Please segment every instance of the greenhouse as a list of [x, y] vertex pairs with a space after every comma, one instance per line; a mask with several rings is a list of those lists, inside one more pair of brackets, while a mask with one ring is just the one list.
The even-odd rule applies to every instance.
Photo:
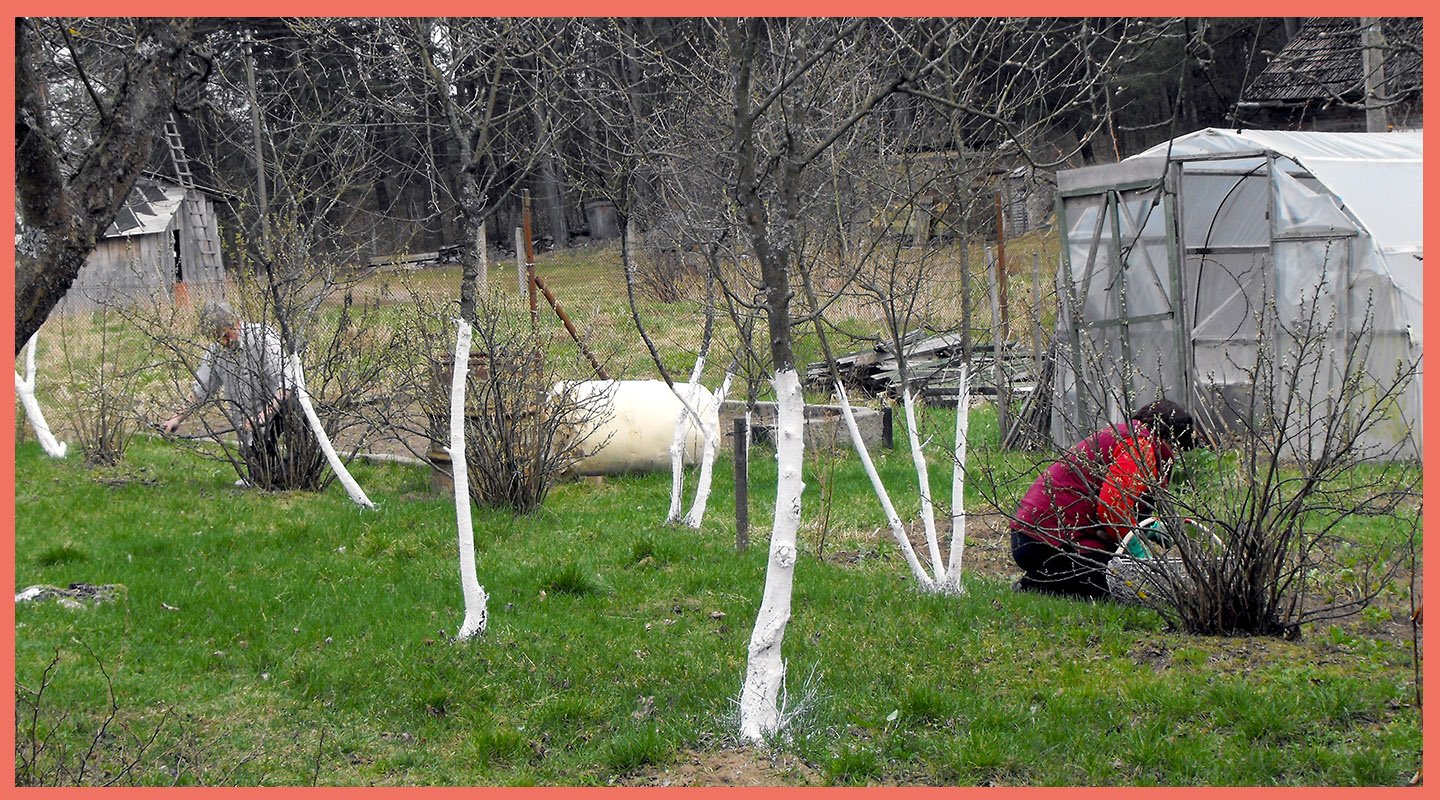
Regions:
[[[1337, 133], [1211, 130], [1184, 135], [1114, 164], [1059, 172], [1057, 218], [1063, 240], [1056, 368], [1051, 397], [1051, 437], [1062, 446], [1160, 396], [1190, 405], [1216, 433], [1273, 432], [1289, 448], [1314, 448], [1346, 422], [1364, 429], [1357, 442], [1377, 458], [1414, 458], [1422, 448], [1421, 397], [1423, 225], [1421, 132]], [[1372, 411], [1369, 417], [1356, 411], [1356, 399]]]

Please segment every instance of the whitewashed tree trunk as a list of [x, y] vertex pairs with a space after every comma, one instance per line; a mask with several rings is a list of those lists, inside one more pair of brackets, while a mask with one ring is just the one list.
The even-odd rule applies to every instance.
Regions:
[[783, 723], [778, 698], [786, 674], [781, 648], [791, 609], [794, 570], [797, 557], [796, 538], [801, 516], [804, 412], [804, 401], [798, 373], [792, 368], [778, 371], [774, 380], [777, 397], [777, 493], [764, 592], [748, 651], [747, 669], [740, 697], [740, 731], [742, 738], [758, 744], [779, 732]]
[[923, 590], [932, 592], [935, 588], [934, 581], [926, 571], [910, 543], [906, 530], [881, 479], [865, 444], [854, 417], [853, 410], [843, 386], [837, 382], [836, 386], [842, 413], [854, 447], [885, 513], [889, 527], [912, 573]]
[[944, 565], [939, 547], [927, 464], [918, 434], [918, 423], [915, 415], [913, 399], [908, 380], [902, 385], [902, 401], [905, 412], [907, 433], [910, 446], [912, 459], [917, 475], [917, 483], [921, 505], [921, 514], [935, 582], [938, 586], [944, 579]]
[[[710, 426], [704, 423], [702, 415], [702, 429], [704, 437], [701, 458], [701, 463], [696, 492], [691, 509], [685, 518], [685, 524], [697, 530], [701, 527], [708, 502], [713, 476], [713, 464], [720, 436], [717, 416], [717, 426]], [[714, 400], [717, 411], [724, 402], [733, 381], [733, 373], [727, 372], [715, 396]]]
[[947, 594], [961, 594], [964, 590], [961, 580], [963, 552], [965, 544], [966, 518], [964, 507], [964, 496], [968, 443], [968, 426], [970, 399], [970, 378], [968, 366], [962, 364], [957, 390], [956, 424], [955, 428], [954, 469], [952, 480], [952, 508], [950, 554], [941, 591]]
[[703, 420], [693, 408], [693, 402], [698, 392], [699, 381], [704, 368], [705, 358], [702, 356], [697, 358], [684, 394], [673, 386], [672, 390], [683, 407], [676, 419], [674, 433], [669, 450], [671, 460], [672, 474], [671, 503], [667, 514], [667, 523], [672, 524], [681, 522], [683, 499], [684, 466], [683, 461], [691, 418], [694, 417], [697, 428], [703, 431]]
[[286, 361], [290, 372], [297, 399], [313, 433], [331, 468], [353, 502], [365, 508], [374, 509], [375, 506], [351, 475], [337, 454], [317, 415], [305, 384], [303, 371], [298, 354], [292, 354]]
[[44, 452], [52, 458], [64, 458], [68, 449], [67, 444], [56, 439], [45, 418], [35, 395], [36, 377], [35, 355], [38, 336], [38, 332], [28, 341], [25, 370], [26, 374], [23, 380], [18, 372], [15, 373], [16, 394], [20, 399], [28, 419]]
[[465, 452], [465, 385], [472, 334], [471, 326], [463, 319], [458, 322], [456, 351], [451, 386], [450, 443], [447, 449], [451, 459], [457, 523], [461, 585], [465, 609], [465, 616], [457, 636], [462, 641], [484, 633], [488, 616], [487, 606], [488, 596], [477, 579], [471, 506], [468, 490], [468, 471]]

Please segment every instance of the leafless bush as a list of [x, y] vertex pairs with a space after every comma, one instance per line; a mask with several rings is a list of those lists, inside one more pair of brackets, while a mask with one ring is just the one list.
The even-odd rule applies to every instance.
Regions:
[[[587, 432], [605, 413], [603, 394], [586, 396], [566, 389], [576, 374], [587, 374], [591, 368], [576, 356], [576, 367], [568, 376], [556, 368], [555, 359], [544, 352], [544, 337], [517, 316], [509, 314], [494, 300], [483, 300], [477, 304], [474, 339], [466, 391], [466, 457], [470, 496], [479, 506], [507, 508], [522, 514], [539, 509], [555, 481], [583, 455]], [[443, 367], [437, 386], [449, 386], [450, 367]]]
[[89, 314], [57, 315], [54, 337], [59, 351], [60, 383], [57, 400], [87, 463], [93, 465], [114, 465], [121, 461], [139, 425], [142, 387], [154, 373], [155, 348], [126, 324], [123, 316], [103, 304]]
[[1335, 345], [1346, 338], [1335, 315], [1320, 308], [1321, 292], [1310, 291], [1296, 323], [1276, 325], [1274, 303], [1265, 305], [1258, 329], [1279, 334], [1259, 337], [1253, 362], [1245, 369], [1255, 388], [1247, 408], [1232, 408], [1226, 417], [1237, 420], [1229, 438], [1233, 444], [1172, 489], [1156, 493], [1158, 515], [1177, 531], [1183, 518], [1195, 519], [1215, 533], [1225, 546], [1218, 554], [1195, 539], [1181, 538], [1175, 550], [1184, 563], [1184, 580], [1170, 580], [1173, 603], [1157, 606], [1179, 629], [1202, 634], [1256, 634], [1298, 637], [1303, 623], [1336, 619], [1365, 609], [1386, 589], [1404, 563], [1406, 537], [1416, 535], [1419, 493], [1413, 466], [1401, 460], [1409, 433], [1397, 439], [1389, 435], [1398, 424], [1410, 431], [1397, 402], [1418, 376], [1419, 362], [1379, 365], [1370, 359], [1375, 320], [1368, 309], [1343, 350]]
[[657, 232], [648, 235], [641, 246], [636, 248], [634, 278], [637, 294], [646, 299], [663, 303], [674, 303], [695, 297], [702, 285], [707, 267], [704, 255], [691, 244]]
[[96, 655], [86, 646], [86, 651], [102, 675], [106, 690], [106, 705], [97, 718], [81, 719], [65, 710], [57, 710], [46, 696], [56, 681], [63, 653], [57, 648], [33, 689], [17, 681], [15, 691], [15, 786], [102, 786], [131, 785], [139, 782], [140, 773], [149, 756], [161, 747], [156, 744], [172, 716], [169, 708], [163, 710], [158, 721], [144, 729], [136, 729], [120, 721], [121, 713], [113, 682]]

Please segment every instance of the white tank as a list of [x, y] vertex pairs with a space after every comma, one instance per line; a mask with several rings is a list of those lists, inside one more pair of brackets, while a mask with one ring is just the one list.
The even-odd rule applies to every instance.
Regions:
[[[594, 422], [575, 434], [584, 437], [584, 455], [571, 469], [578, 475], [608, 475], [664, 470], [670, 469], [670, 447], [674, 436], [677, 419], [683, 412], [683, 405], [672, 389], [661, 380], [621, 381], [581, 381], [568, 386], [578, 400], [595, 397], [601, 409]], [[678, 382], [674, 389], [685, 396], [707, 425], [718, 433], [718, 409], [713, 393], [703, 387]], [[697, 463], [703, 443], [703, 433], [691, 421], [686, 432], [684, 458], [686, 464]]]

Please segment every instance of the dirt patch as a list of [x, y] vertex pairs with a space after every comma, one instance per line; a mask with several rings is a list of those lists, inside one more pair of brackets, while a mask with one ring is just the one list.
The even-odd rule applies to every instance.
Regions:
[[820, 774], [806, 763], [791, 754], [766, 754], [750, 748], [709, 751], [683, 751], [672, 764], [631, 775], [617, 781], [617, 785], [631, 786], [688, 787], [713, 786], [812, 786], [821, 783]]

